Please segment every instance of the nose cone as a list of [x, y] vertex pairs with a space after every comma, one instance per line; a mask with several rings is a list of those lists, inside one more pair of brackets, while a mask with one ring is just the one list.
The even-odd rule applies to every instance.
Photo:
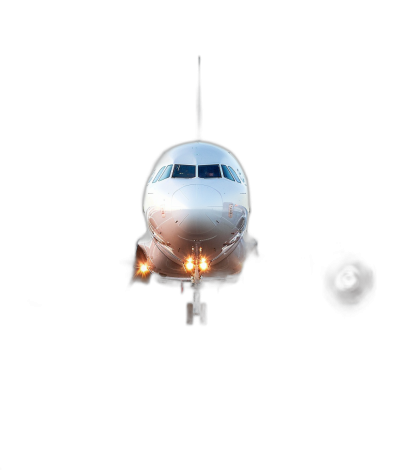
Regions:
[[172, 201], [172, 214], [182, 236], [189, 238], [196, 238], [200, 237], [204, 239], [215, 231], [222, 217], [223, 203], [221, 194], [215, 189], [209, 186], [192, 184], [184, 187], [178, 190], [173, 194]]

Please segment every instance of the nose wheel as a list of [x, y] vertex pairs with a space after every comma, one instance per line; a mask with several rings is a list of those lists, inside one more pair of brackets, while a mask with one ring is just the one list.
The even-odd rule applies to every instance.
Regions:
[[207, 302], [200, 302], [198, 312], [196, 312], [195, 303], [193, 302], [187, 302], [186, 307], [186, 320], [185, 322], [186, 326], [193, 326], [195, 317], [198, 317], [200, 326], [206, 326], [208, 323], [208, 306]]
[[200, 322], [205, 325], [207, 322], [207, 307], [206, 303], [202, 303], [201, 305], [200, 318]]
[[193, 302], [187, 302], [186, 307], [186, 326], [192, 326], [194, 322], [194, 318], [198, 316], [200, 326], [206, 326], [208, 323], [208, 307], [207, 302], [201, 302], [201, 284], [192, 284], [193, 294]]
[[187, 323], [188, 325], [192, 325], [193, 323], [193, 303], [187, 303]]

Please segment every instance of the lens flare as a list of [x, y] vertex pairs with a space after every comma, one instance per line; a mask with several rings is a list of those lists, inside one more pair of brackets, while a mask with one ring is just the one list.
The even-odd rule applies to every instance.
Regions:
[[139, 269], [142, 274], [144, 274], [148, 273], [149, 270], [147, 264], [141, 264]]
[[192, 270], [194, 266], [192, 258], [188, 258], [188, 260], [186, 264], [186, 266], [187, 270], [191, 271]]
[[204, 271], [205, 270], [208, 268], [208, 265], [205, 258], [202, 258], [199, 267], [200, 265], [200, 269]]

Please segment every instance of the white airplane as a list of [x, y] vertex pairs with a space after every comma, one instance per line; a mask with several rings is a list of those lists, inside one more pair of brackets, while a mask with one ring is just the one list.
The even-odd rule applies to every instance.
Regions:
[[[193, 324], [193, 315], [198, 315], [202, 324], [206, 323], [206, 305], [200, 302], [199, 286], [205, 281], [233, 279], [240, 273], [247, 254], [256, 248], [257, 243], [247, 233], [250, 210], [248, 182], [243, 169], [234, 155], [224, 147], [211, 143], [197, 140], [192, 142], [183, 143], [166, 150], [156, 163], [145, 188], [143, 206], [147, 229], [145, 235], [138, 241], [132, 280], [148, 281], [151, 274], [156, 273], [166, 280], [180, 281], [183, 292], [183, 282], [190, 282], [194, 290], [194, 301], [187, 304], [187, 324]], [[200, 127], [200, 99], [198, 99], [198, 122]]]

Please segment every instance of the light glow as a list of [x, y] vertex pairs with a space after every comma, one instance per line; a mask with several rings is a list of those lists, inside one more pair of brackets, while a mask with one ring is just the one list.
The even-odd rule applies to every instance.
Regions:
[[204, 271], [205, 270], [208, 268], [208, 265], [205, 258], [202, 258], [200, 264], [200, 269]]
[[186, 266], [187, 270], [191, 271], [192, 270], [194, 266], [192, 261], [190, 257], [188, 261], [186, 264]]
[[147, 273], [149, 269], [148, 268], [147, 264], [141, 264], [140, 268], [140, 272], [143, 274]]

